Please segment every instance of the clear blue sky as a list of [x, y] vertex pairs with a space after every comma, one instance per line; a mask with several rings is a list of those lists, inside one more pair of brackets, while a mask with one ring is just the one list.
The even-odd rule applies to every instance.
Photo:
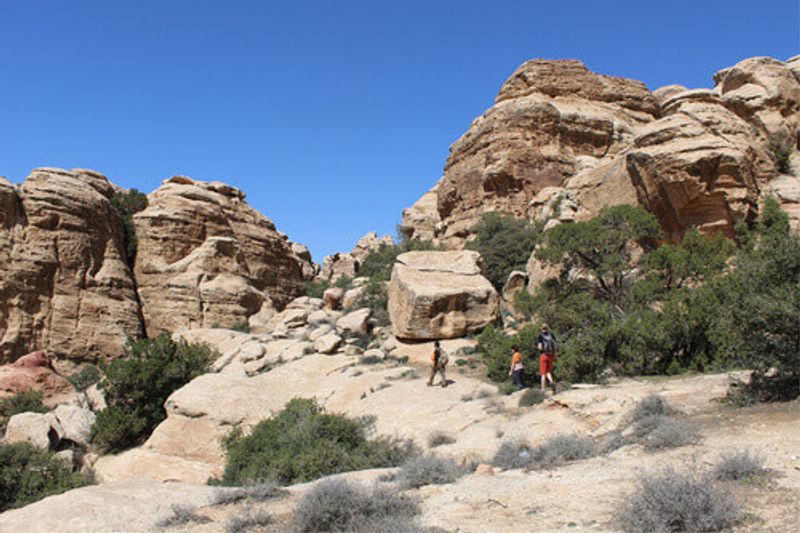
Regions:
[[298, 1], [239, 0], [233, 1], [169, 0], [156, 1], [0, 0], [0, 174], [19, 183], [34, 166], [87, 167], [106, 173], [115, 183], [149, 192], [170, 175], [181, 174], [204, 180], [222, 180], [246, 190], [250, 203], [273, 220], [291, 239], [309, 245], [317, 262], [326, 254], [351, 249], [356, 239], [369, 230], [393, 234], [403, 208], [409, 206], [438, 180], [451, 145], [491, 103], [501, 84], [522, 61], [531, 58], [579, 58], [597, 72], [640, 79], [652, 89], [671, 83], [710, 88], [712, 73], [747, 57], [766, 54], [783, 60], [800, 52], [798, 0], [753, 0], [576, 1]]

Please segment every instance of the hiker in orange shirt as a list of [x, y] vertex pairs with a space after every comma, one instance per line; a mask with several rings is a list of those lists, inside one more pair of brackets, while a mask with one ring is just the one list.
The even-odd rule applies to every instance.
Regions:
[[524, 388], [524, 366], [522, 360], [522, 355], [515, 344], [512, 348], [513, 356], [512, 354], [511, 364], [509, 372], [509, 376], [513, 376], [514, 383], [517, 385], [520, 390]]

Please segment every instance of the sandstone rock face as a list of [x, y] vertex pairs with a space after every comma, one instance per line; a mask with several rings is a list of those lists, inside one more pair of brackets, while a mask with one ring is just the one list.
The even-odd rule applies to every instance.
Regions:
[[491, 284], [481, 273], [480, 256], [477, 252], [463, 251], [459, 252], [409, 252], [399, 256], [393, 270], [388, 292], [389, 298], [388, 309], [395, 337], [406, 339], [432, 339], [461, 337], [467, 333], [479, 331], [498, 317], [499, 298]]
[[668, 238], [679, 240], [687, 227], [696, 226], [703, 232], [721, 231], [732, 237], [736, 222], [743, 219], [752, 220], [757, 214], [759, 190], [774, 173], [774, 165], [754, 127], [737, 116], [712, 91], [696, 90], [678, 94], [664, 104], [665, 117], [642, 128], [626, 158], [627, 167], [641, 203], [657, 216]]
[[77, 361], [91, 361], [121, 355], [126, 337], [140, 335], [142, 326], [132, 275], [124, 258], [122, 221], [109, 202], [116, 189], [105, 177], [92, 171], [42, 168], [33, 171], [19, 189], [0, 179], [0, 269], [4, 273], [0, 280], [0, 361], [11, 361], [36, 349]]
[[336, 329], [340, 332], [346, 335], [364, 335], [368, 332], [369, 324], [369, 319], [371, 315], [371, 310], [368, 308], [363, 308], [351, 312], [339, 319], [336, 323]]
[[787, 212], [795, 209], [794, 182], [785, 178], [775, 188], [767, 185], [779, 175], [769, 145], [788, 147], [796, 145], [800, 108], [800, 58], [782, 61], [764, 57], [747, 59], [714, 75], [715, 89], [691, 89], [672, 84], [650, 93], [641, 83], [592, 73], [578, 61], [528, 60], [503, 85], [492, 108], [474, 121], [467, 132], [452, 147], [443, 178], [413, 206], [404, 211], [401, 229], [407, 236], [434, 241], [454, 250], [462, 248], [471, 228], [485, 212], [496, 211], [531, 220], [567, 222], [592, 218], [603, 207], [624, 204], [643, 205], [657, 215], [669, 239], [679, 239], [687, 229], [695, 225], [705, 232], [721, 231], [730, 235], [737, 220], [753, 220], [765, 195], [777, 194]]
[[273, 223], [245, 203], [243, 193], [235, 188], [219, 182], [201, 182], [182, 177], [174, 177], [165, 181], [159, 189], [149, 195], [149, 206], [134, 217], [139, 243], [135, 270], [148, 336], [163, 330], [175, 331], [181, 328], [204, 327], [216, 324], [229, 327], [247, 320], [265, 306], [279, 310], [303, 291], [303, 266], [289, 241], [277, 232]]
[[437, 216], [430, 214], [431, 195], [406, 212], [403, 228], [413, 227], [416, 220], [424, 221], [417, 235], [427, 237], [431, 223], [435, 224], [434, 238], [446, 245], [458, 246], [484, 212], [498, 211], [528, 218], [529, 201], [543, 188], [561, 186], [579, 171], [581, 157], [598, 159], [617, 154], [631, 139], [637, 126], [652, 121], [658, 113], [658, 104], [641, 82], [593, 74], [579, 61], [556, 61], [532, 60], [522, 65], [502, 87], [493, 107], [473, 122], [467, 133], [452, 146], [444, 175], [435, 188]]
[[66, 439], [84, 447], [88, 446], [91, 440], [91, 429], [97, 416], [89, 410], [75, 405], [60, 405], [52, 412], [61, 428], [60, 438], [62, 440]]

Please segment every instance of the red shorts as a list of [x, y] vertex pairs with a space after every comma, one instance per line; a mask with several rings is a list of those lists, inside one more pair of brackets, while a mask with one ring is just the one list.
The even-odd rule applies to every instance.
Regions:
[[548, 373], [552, 373], [553, 369], [553, 364], [555, 359], [555, 355], [551, 355], [542, 353], [544, 354], [540, 354], [540, 359], [539, 364], [540, 374], [543, 376]]

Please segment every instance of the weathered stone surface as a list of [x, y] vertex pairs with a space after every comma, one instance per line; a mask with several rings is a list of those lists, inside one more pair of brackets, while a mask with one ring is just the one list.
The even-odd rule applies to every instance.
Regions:
[[371, 310], [368, 308], [363, 308], [349, 313], [338, 320], [337, 319], [336, 325], [337, 331], [346, 335], [363, 335], [367, 333], [369, 328], [369, 319], [371, 315]]
[[63, 377], [53, 370], [49, 357], [43, 352], [35, 352], [19, 358], [15, 362], [0, 366], [0, 398], [8, 397], [26, 391], [34, 390], [43, 392], [45, 404], [54, 406], [60, 401], [74, 396], [74, 390], [71, 384]]
[[92, 361], [121, 355], [126, 337], [140, 334], [142, 327], [132, 276], [124, 258], [122, 221], [109, 202], [116, 189], [105, 177], [90, 170], [34, 169], [19, 189], [0, 179], [0, 270], [4, 273], [0, 280], [0, 361], [11, 361], [33, 350], [44, 350], [55, 356], [81, 361]]
[[60, 405], [52, 412], [58, 422], [62, 430], [60, 433], [61, 440], [66, 439], [85, 447], [88, 446], [91, 440], [91, 429], [97, 416], [91, 411], [75, 405]]
[[359, 286], [346, 291], [342, 299], [342, 307], [345, 309], [350, 309], [354, 307], [362, 296], [366, 293], [366, 286]]
[[721, 231], [732, 237], [736, 221], [751, 220], [756, 216], [759, 190], [774, 173], [774, 165], [754, 127], [734, 114], [711, 91], [697, 91], [680, 92], [664, 105], [667, 116], [642, 128], [626, 158], [627, 167], [641, 203], [657, 216], [667, 237], [674, 240], [680, 239], [686, 229], [696, 225], [703, 233]]
[[342, 338], [334, 333], [328, 333], [318, 338], [314, 343], [314, 350], [319, 353], [324, 354], [329, 354], [335, 352], [341, 344]]
[[448, 246], [459, 246], [483, 212], [498, 211], [528, 218], [528, 203], [545, 187], [560, 187], [580, 170], [579, 157], [598, 159], [619, 153], [632, 139], [636, 127], [653, 120], [658, 113], [658, 104], [641, 82], [593, 74], [580, 61], [558, 61], [532, 60], [522, 65], [502, 87], [493, 107], [473, 122], [467, 133], [452, 146], [444, 175], [435, 188], [438, 216], [431, 215], [429, 206], [432, 196], [408, 211], [402, 228], [414, 227], [414, 219], [423, 222], [418, 236], [427, 236], [431, 223], [435, 224], [434, 239]]
[[323, 280], [333, 283], [343, 276], [353, 278], [357, 276], [362, 262], [373, 251], [377, 250], [382, 246], [390, 246], [394, 244], [392, 237], [388, 235], [380, 237], [374, 232], [369, 232], [358, 240], [352, 251], [348, 253], [338, 253], [325, 257], [323, 262], [323, 266], [319, 277]]
[[325, 290], [323, 296], [325, 303], [326, 309], [331, 310], [338, 310], [341, 306], [344, 295], [345, 292], [343, 288], [337, 287], [332, 287]]
[[14, 415], [9, 419], [4, 439], [4, 443], [11, 444], [21, 442], [26, 442], [42, 449], [49, 449], [57, 444], [59, 439], [58, 432], [52, 428], [51, 423], [46, 414], [26, 412]]
[[715, 74], [716, 89], [726, 106], [759, 130], [765, 138], [780, 139], [793, 143], [796, 141], [798, 118], [800, 110], [800, 82], [790, 67], [778, 60], [767, 57], [754, 57], [742, 61], [734, 66], [720, 71]]
[[528, 276], [526, 272], [516, 271], [512, 271], [509, 275], [503, 288], [502, 293], [503, 299], [508, 303], [513, 303], [516, 293], [526, 288], [528, 280]]
[[497, 318], [499, 303], [498, 295], [488, 280], [481, 275], [480, 258], [478, 252], [465, 251], [461, 252], [409, 252], [399, 256], [393, 270], [388, 292], [389, 297], [388, 309], [395, 337], [406, 339], [428, 339], [460, 337], [467, 333], [479, 331]]
[[427, 192], [414, 204], [410, 207], [403, 210], [402, 215], [402, 221], [400, 225], [400, 229], [408, 239], [414, 239], [426, 241], [432, 241], [436, 238], [437, 228], [441, 221], [438, 209], [438, 189], [441, 179], [432, 189]]
[[290, 242], [278, 232], [272, 222], [244, 202], [244, 194], [234, 187], [218, 182], [202, 182], [183, 177], [173, 177], [148, 196], [149, 207], [134, 217], [139, 242], [135, 272], [148, 333], [152, 335], [162, 330], [175, 331], [181, 328], [206, 327], [216, 324], [230, 327], [261, 311], [265, 303], [279, 311], [303, 290], [303, 265], [299, 262]]

